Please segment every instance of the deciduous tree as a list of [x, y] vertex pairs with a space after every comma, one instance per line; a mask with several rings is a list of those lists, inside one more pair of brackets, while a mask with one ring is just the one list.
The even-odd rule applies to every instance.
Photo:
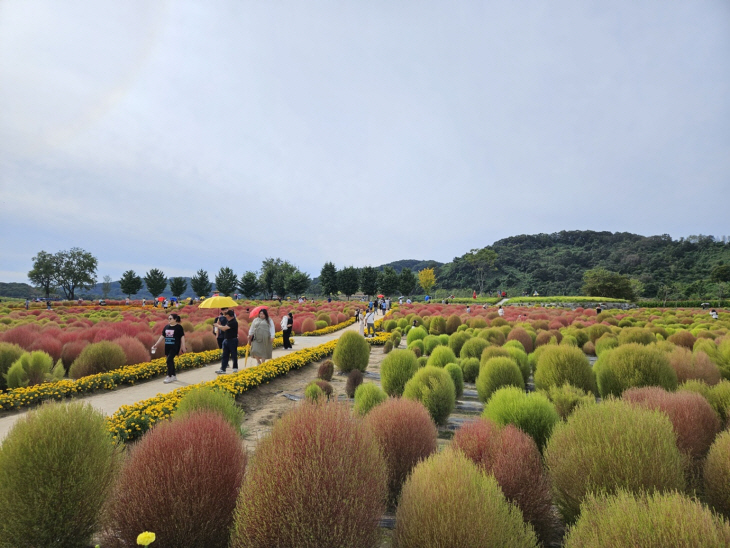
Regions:
[[414, 289], [415, 289], [417, 282], [416, 276], [413, 273], [409, 268], [404, 268], [401, 272], [399, 277], [398, 288], [402, 295], [408, 296], [412, 295]]
[[60, 251], [54, 255], [55, 269], [54, 278], [55, 284], [61, 288], [64, 293], [67, 300], [75, 300], [75, 289], [91, 289], [96, 283], [96, 278], [97, 260], [91, 253], [75, 247], [67, 251]]
[[44, 290], [47, 299], [49, 298], [51, 290], [55, 288], [55, 272], [56, 264], [54, 255], [41, 250], [33, 259], [33, 269], [28, 272], [28, 278], [35, 286]]
[[386, 296], [392, 296], [398, 289], [400, 279], [396, 271], [391, 266], [385, 266], [383, 270], [378, 277], [378, 287], [381, 293]]
[[484, 284], [487, 272], [493, 268], [497, 258], [497, 253], [488, 247], [485, 247], [480, 249], [473, 249], [465, 255], [465, 258], [470, 265], [474, 268], [479, 289], [481, 295], [484, 291]]
[[419, 271], [418, 276], [419, 283], [424, 290], [425, 294], [428, 295], [436, 283], [436, 279], [433, 267]]
[[583, 293], [587, 296], [593, 296], [633, 300], [634, 296], [630, 277], [618, 273], [609, 271], [603, 268], [595, 268], [585, 272], [583, 276]]
[[102, 289], [102, 295], [104, 299], [107, 299], [111, 291], [112, 285], [112, 280], [111, 276], [107, 275], [106, 274], [103, 278]]

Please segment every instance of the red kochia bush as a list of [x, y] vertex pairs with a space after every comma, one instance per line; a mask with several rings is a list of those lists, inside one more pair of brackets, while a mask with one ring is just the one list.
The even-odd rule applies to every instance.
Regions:
[[454, 436], [452, 446], [461, 451], [487, 473], [494, 475], [507, 499], [517, 505], [521, 510], [525, 520], [532, 524], [539, 538], [546, 544], [553, 540], [556, 519], [551, 510], [552, 500], [550, 484], [543, 468], [541, 455], [533, 439], [528, 435], [511, 425], [501, 427], [489, 419], [479, 419], [461, 427]]
[[681, 346], [676, 346], [668, 355], [670, 364], [677, 374], [678, 383], [680, 384], [686, 381], [695, 379], [704, 381], [707, 385], [715, 385], [721, 380], [721, 374], [719, 368], [709, 357], [705, 352], [698, 352], [694, 353], [688, 349]]
[[23, 349], [28, 350], [35, 340], [38, 335], [38, 324], [27, 324], [9, 330], [2, 334], [2, 341], [7, 342], [21, 346]]
[[391, 398], [374, 408], [366, 415], [366, 423], [377, 439], [388, 465], [389, 489], [391, 502], [395, 502], [405, 479], [416, 464], [427, 457], [437, 449], [437, 429], [427, 409], [419, 402], [413, 400], [397, 398]]
[[708, 401], [700, 394], [686, 391], [668, 392], [658, 387], [644, 387], [626, 390], [622, 396], [623, 400], [661, 411], [668, 415], [677, 436], [677, 444], [680, 450], [687, 453], [694, 458], [700, 458], [707, 452], [720, 428], [720, 420]]
[[111, 548], [134, 547], [141, 531], [153, 531], [156, 535], [155, 545], [161, 548], [175, 548], [183, 546], [193, 548], [226, 548], [235, 507], [247, 460], [239, 435], [221, 416], [212, 412], [198, 412], [181, 419], [157, 425], [133, 448], [123, 468], [108, 505], [107, 522], [102, 546]]
[[126, 365], [145, 363], [150, 361], [150, 354], [149, 349], [144, 346], [138, 339], [128, 336], [124, 336], [112, 341], [121, 347], [125, 354], [126, 358]]
[[524, 348], [526, 353], [530, 354], [533, 350], [533, 342], [532, 338], [528, 332], [524, 328], [516, 327], [511, 330], [507, 337], [507, 340], [515, 340], [521, 343]]
[[379, 540], [378, 521], [384, 509], [387, 490], [387, 468], [376, 439], [368, 428], [352, 416], [348, 407], [337, 403], [310, 404], [305, 402], [287, 414], [274, 426], [269, 436], [261, 441], [241, 489], [231, 539], [230, 548], [288, 546], [311, 548], [343, 546], [372, 547]]
[[38, 350], [43, 351], [50, 355], [53, 359], [54, 363], [60, 359], [63, 346], [61, 342], [49, 335], [42, 335], [33, 342], [28, 349], [30, 351], [34, 351]]
[[87, 340], [76, 340], [78, 341], [68, 342], [62, 347], [61, 356], [62, 363], [67, 370], [79, 355], [84, 348], [89, 344]]
[[313, 318], [307, 318], [302, 321], [301, 326], [301, 332], [309, 332], [314, 331], [316, 330], [316, 326], [315, 321]]
[[686, 347], [684, 348], [692, 349], [696, 339], [690, 332], [685, 330], [681, 330], [669, 336], [668, 341], [676, 345]]

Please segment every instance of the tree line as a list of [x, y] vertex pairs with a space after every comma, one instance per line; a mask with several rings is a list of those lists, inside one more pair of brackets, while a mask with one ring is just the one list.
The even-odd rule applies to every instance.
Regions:
[[381, 270], [371, 266], [367, 266], [360, 268], [349, 266], [338, 270], [333, 262], [326, 262], [322, 268], [318, 280], [321, 294], [328, 296], [340, 293], [349, 298], [359, 292], [368, 296], [380, 294], [392, 296], [398, 293], [404, 296], [412, 296], [418, 287], [426, 293], [430, 292], [436, 282], [433, 268], [423, 269], [416, 274], [409, 268], [403, 268], [399, 274], [392, 266], [386, 266]]

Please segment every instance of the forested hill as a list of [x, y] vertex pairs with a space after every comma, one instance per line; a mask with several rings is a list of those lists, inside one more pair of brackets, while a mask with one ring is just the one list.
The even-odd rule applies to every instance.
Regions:
[[[563, 231], [552, 234], [522, 235], [502, 239], [490, 246], [497, 254], [495, 269], [487, 273], [484, 290], [508, 290], [512, 293], [535, 290], [544, 295], [580, 295], [583, 272], [598, 267], [625, 274], [641, 282], [641, 296], [654, 298], [664, 285], [672, 285], [674, 292], [688, 297], [705, 295], [713, 284], [709, 282], [711, 269], [721, 263], [730, 265], [730, 246], [709, 236], [691, 236], [674, 241], [669, 235], [647, 237], [635, 234], [587, 231]], [[462, 256], [436, 267], [437, 287], [447, 289], [458, 288], [479, 289], [474, 267]], [[409, 262], [426, 264], [430, 261], [400, 261], [388, 264], [400, 271], [403, 267], [418, 268], [400, 263]]]
[[[720, 264], [730, 264], [730, 246], [709, 236], [694, 236], [674, 240], [668, 235], [645, 237], [637, 234], [587, 231], [563, 231], [552, 234], [523, 235], [506, 238], [495, 242], [491, 247], [497, 254], [495, 270], [488, 273], [485, 290], [508, 288], [529, 291], [535, 290], [545, 295], [580, 294], [583, 272], [598, 267], [625, 274], [640, 281], [643, 287], [642, 296], [655, 297], [662, 286], [674, 284], [681, 293], [702, 295], [706, 291], [712, 268]], [[443, 287], [476, 287], [473, 267], [461, 256], [439, 268], [437, 275], [438, 283]]]

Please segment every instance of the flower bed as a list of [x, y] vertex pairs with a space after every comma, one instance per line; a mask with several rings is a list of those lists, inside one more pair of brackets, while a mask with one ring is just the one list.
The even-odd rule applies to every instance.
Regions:
[[[294, 369], [298, 369], [312, 362], [321, 360], [333, 353], [338, 341], [334, 340], [315, 347], [303, 349], [284, 356], [267, 361], [260, 365], [245, 369], [236, 374], [227, 375], [202, 383], [177, 389], [169, 393], [160, 395], [129, 405], [122, 406], [108, 421], [109, 430], [116, 441], [124, 443], [133, 441], [142, 435], [153, 425], [170, 417], [182, 397], [195, 386], [207, 386], [226, 390], [235, 396], [243, 393], [250, 389], [270, 381]], [[384, 345], [390, 338], [389, 333], [381, 333], [375, 337], [366, 340], [372, 345]]]

